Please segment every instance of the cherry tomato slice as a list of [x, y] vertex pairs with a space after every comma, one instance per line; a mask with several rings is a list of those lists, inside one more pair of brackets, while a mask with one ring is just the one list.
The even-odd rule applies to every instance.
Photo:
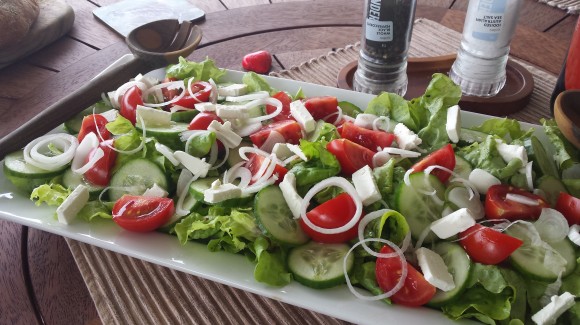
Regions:
[[325, 119], [326, 122], [331, 123], [335, 123], [338, 116], [339, 115], [335, 115], [329, 118], [330, 115], [338, 112], [338, 101], [336, 97], [330, 96], [324, 96], [320, 97], [314, 97], [307, 99], [303, 104], [315, 120]]
[[[343, 226], [349, 222], [356, 211], [356, 205], [348, 193], [342, 193], [307, 212], [307, 216], [314, 225], [324, 228], [337, 228]], [[302, 228], [307, 235], [315, 241], [323, 243], [342, 243], [347, 241], [356, 237], [358, 232], [358, 224], [344, 232], [336, 234], [324, 234], [310, 228], [301, 218], [299, 222]]]
[[[257, 154], [251, 154], [247, 156], [249, 156], [249, 160], [245, 163], [245, 167], [249, 169], [251, 173], [252, 177], [250, 184], [253, 184], [259, 178], [257, 174], [265, 160], [265, 157]], [[285, 167], [277, 164], [274, 169], [273, 174], [278, 176], [277, 184], [281, 182], [288, 171]]]
[[187, 90], [183, 97], [171, 104], [193, 109], [196, 103], [204, 102], [208, 102], [209, 100], [212, 89], [212, 85], [210, 83], [203, 81], [199, 81], [191, 84], [191, 91], [194, 96], [191, 96]]
[[[84, 176], [87, 181], [93, 184], [100, 186], [107, 186], [109, 183], [111, 175], [111, 171], [116, 162], [117, 153], [112, 149], [113, 145], [113, 140], [107, 140], [99, 144], [99, 148], [103, 149], [104, 156], [95, 163], [90, 169], [85, 172]], [[96, 149], [91, 152], [87, 158], [87, 161], [93, 156], [96, 150]]]
[[[450, 170], [454, 170], [456, 163], [455, 155], [451, 144], [448, 144], [437, 150], [431, 153], [427, 156], [422, 159], [411, 167], [415, 172], [419, 172], [423, 171], [428, 167], [435, 165], [438, 165], [446, 168]], [[449, 178], [450, 178], [451, 174], [443, 170], [439, 169], [435, 169], [430, 173], [437, 177], [442, 183], [446, 183]]]
[[[290, 104], [292, 101], [291, 97], [284, 91], [280, 91], [271, 97], [278, 99], [282, 104], [282, 110], [279, 115], [278, 115], [271, 119], [275, 122], [287, 120], [292, 120], [293, 118], [290, 111]], [[276, 107], [271, 105], [266, 105], [266, 113], [269, 114], [273, 113], [276, 109]]]
[[206, 112], [201, 112], [194, 117], [190, 123], [188, 127], [189, 130], [207, 130], [208, 126], [214, 121], [219, 121], [217, 122], [223, 123], [223, 120], [215, 114]]
[[284, 121], [275, 122], [264, 126], [256, 132], [250, 135], [251, 142], [258, 147], [261, 147], [266, 141], [268, 137], [272, 131], [276, 131], [281, 134], [284, 138], [286, 143], [295, 144], [299, 144], [299, 141], [302, 137], [302, 130], [300, 126], [297, 121], [291, 120], [282, 120]]
[[133, 86], [125, 92], [125, 93], [122, 97], [120, 104], [121, 108], [120, 110], [120, 114], [127, 119], [135, 126], [136, 120], [136, 110], [138, 105], [143, 105], [142, 92], [140, 88], [136, 86]]
[[112, 210], [113, 219], [118, 225], [127, 230], [138, 232], [147, 232], [155, 230], [165, 224], [171, 217], [175, 210], [173, 200], [169, 198], [149, 197], [127, 195], [123, 195], [115, 204]]
[[[436, 292], [436, 288], [425, 280], [424, 276], [405, 260], [407, 266], [408, 274], [401, 289], [389, 298], [395, 303], [407, 306], [420, 306], [425, 304], [430, 301]], [[395, 256], [390, 258], [377, 258], [375, 270], [376, 278], [380, 288], [385, 292], [390, 291], [397, 284], [401, 277], [402, 269], [402, 260]], [[380, 253], [387, 254], [395, 252], [390, 246], [383, 246]]]
[[337, 157], [341, 167], [341, 173], [346, 176], [350, 176], [355, 172], [366, 165], [372, 166], [372, 161], [374, 154], [374, 152], [358, 144], [346, 139], [335, 139], [328, 143], [326, 147], [328, 151], [329, 151]]
[[357, 126], [351, 122], [346, 122], [342, 124], [341, 133], [340, 133], [343, 138], [347, 139], [365, 147], [375, 152], [377, 152], [378, 147], [382, 148], [389, 147], [392, 143], [395, 137], [394, 134], [389, 133], [382, 131], [378, 131], [370, 130]]
[[460, 243], [472, 260], [479, 263], [495, 265], [503, 261], [507, 258], [518, 248], [523, 244], [523, 241], [519, 239], [500, 232], [492, 228], [486, 227], [479, 224], [476, 224], [460, 234]]
[[571, 226], [575, 224], [580, 224], [580, 199], [573, 196], [569, 194], [564, 192], [560, 192], [555, 207], [558, 211], [562, 213], [567, 220], [569, 225]]
[[[85, 116], [82, 121], [81, 128], [77, 137], [79, 142], [80, 143], [88, 133], [94, 132], [100, 142], [99, 132], [103, 140], [107, 140], [111, 138], [111, 133], [106, 129], [106, 125], [108, 121], [105, 117], [99, 114], [90, 114], [92, 115]], [[97, 128], [98, 130], [99, 133], [97, 133]]]
[[[549, 203], [544, 198], [521, 189], [516, 188], [512, 186], [501, 184], [490, 186], [486, 195], [485, 204], [485, 214], [488, 219], [528, 220], [535, 220], [540, 216], [542, 209], [550, 207]], [[538, 205], [531, 205], [518, 202], [511, 200], [507, 200], [506, 197], [510, 193], [526, 197], [538, 203]]]
[[[172, 99], [177, 96], [180, 92], [180, 89], [171, 89], [163, 88], [161, 89], [163, 96], [163, 100], [166, 102]], [[172, 78], [165, 78], [163, 82], [164, 83], [172, 82], [173, 81], [177, 81], [177, 78], [170, 77]]]

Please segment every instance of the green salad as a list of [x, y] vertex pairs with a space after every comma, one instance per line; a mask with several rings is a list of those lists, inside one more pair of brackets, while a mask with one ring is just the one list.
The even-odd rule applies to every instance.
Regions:
[[580, 248], [580, 157], [578, 151], [565, 139], [553, 120], [541, 120], [546, 137], [538, 138], [534, 128], [526, 129], [516, 119], [490, 118], [477, 127], [461, 126], [460, 89], [444, 74], [434, 74], [423, 96], [410, 100], [388, 93], [379, 94], [365, 108], [326, 94], [289, 93], [272, 87], [264, 77], [248, 71], [240, 84], [223, 81], [228, 73], [209, 60], [194, 63], [181, 58], [178, 64], [167, 67], [164, 80], [138, 75], [65, 124], [66, 133], [50, 133], [4, 158], [4, 175], [38, 204], [57, 206], [55, 218], [64, 223], [108, 221], [132, 232], [166, 232], [185, 245], [191, 241], [202, 243], [210, 250], [244, 254], [254, 266], [254, 280], [279, 288], [295, 281], [317, 290], [344, 285], [359, 299], [384, 301], [386, 310], [393, 304], [437, 308], [452, 320], [471, 319], [487, 324], [580, 324], [580, 305], [574, 300], [580, 293]]

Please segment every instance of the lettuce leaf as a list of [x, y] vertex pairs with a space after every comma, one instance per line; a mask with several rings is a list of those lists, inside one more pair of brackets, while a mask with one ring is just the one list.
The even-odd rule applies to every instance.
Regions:
[[36, 206], [40, 206], [43, 202], [50, 206], [60, 206], [64, 201], [68, 197], [72, 191], [59, 184], [55, 183], [49, 184], [44, 184], [37, 187], [33, 190], [30, 196], [30, 200], [35, 201]]
[[429, 121], [427, 125], [419, 131], [417, 135], [422, 139], [421, 147], [430, 151], [443, 147], [445, 144], [449, 143], [449, 137], [446, 129], [447, 115], [448, 107], [443, 107], [443, 98], [438, 98], [429, 104], [429, 111], [433, 112], [429, 118]]
[[409, 104], [404, 98], [396, 94], [384, 92], [379, 95], [370, 101], [364, 113], [380, 116], [386, 116], [391, 118], [391, 119], [404, 124], [410, 129], [416, 132], [418, 131], [419, 127], [416, 120], [412, 116]]
[[561, 132], [556, 123], [554, 119], [540, 119], [541, 122], [544, 128], [546, 134], [549, 140], [553, 145], [555, 147], [556, 151], [554, 155], [556, 161], [560, 167], [561, 170], [570, 167], [574, 164], [580, 162], [580, 155], [578, 151], [564, 136]]
[[[379, 295], [385, 293], [379, 286], [376, 280], [376, 276], [375, 272], [376, 264], [374, 261], [365, 262], [365, 263], [355, 262], [354, 267], [353, 273], [350, 278], [352, 284], [360, 286], [364, 288], [369, 291], [373, 295]], [[389, 304], [391, 303], [391, 299], [386, 298], [381, 301], [383, 301]]]
[[254, 277], [256, 281], [273, 286], [280, 287], [289, 284], [292, 280], [292, 276], [286, 266], [286, 258], [287, 252], [279, 247], [273, 247], [267, 238], [268, 237], [261, 236], [256, 239], [251, 247], [251, 249], [255, 255], [255, 261], [256, 265], [254, 271]]
[[277, 91], [273, 89], [262, 76], [259, 75], [254, 72], [248, 72], [243, 75], [242, 82], [248, 86], [248, 92], [265, 91], [270, 92], [268, 93], [272, 94]]
[[219, 82], [222, 77], [226, 74], [226, 70], [216, 67], [215, 62], [208, 58], [201, 62], [188, 61], [188, 60], [180, 56], [178, 64], [170, 65], [166, 71], [167, 77], [171, 78], [182, 79], [193, 78], [193, 81], [207, 81], [212, 78], [215, 82]]
[[474, 143], [466, 147], [460, 149], [456, 151], [457, 154], [471, 163], [475, 168], [479, 168], [485, 170], [501, 180], [506, 181], [511, 177], [517, 173], [519, 169], [523, 167], [522, 161], [518, 159], [511, 160], [507, 165], [497, 150], [497, 144], [493, 135], [489, 135], [483, 143]]
[[480, 126], [472, 127], [470, 129], [482, 132], [489, 134], [495, 135], [505, 140], [508, 140], [507, 135], [509, 135], [511, 141], [531, 136], [534, 130], [530, 129], [525, 131], [521, 129], [521, 125], [518, 121], [514, 119], [502, 118], [494, 118], [486, 120]]
[[112, 134], [116, 136], [114, 142], [114, 147], [119, 150], [128, 151], [134, 149], [138, 147], [142, 141], [142, 133], [138, 132], [131, 122], [127, 119], [120, 115], [114, 120], [106, 124], [107, 130]]
[[[430, 107], [433, 101], [441, 99], [442, 103], [442, 107], [447, 108], [457, 104], [459, 102], [462, 95], [461, 88], [452, 81], [447, 75], [440, 73], [434, 73], [424, 95], [419, 99], [422, 107]], [[434, 114], [433, 110], [430, 114]]]
[[108, 219], [112, 219], [111, 209], [99, 201], [89, 201], [80, 211], [77, 216], [77, 217], [89, 222], [93, 221], [95, 218]]
[[340, 171], [340, 164], [335, 156], [326, 149], [326, 141], [312, 142], [305, 140], [300, 140], [300, 147], [308, 159], [308, 161], [304, 161], [296, 164], [291, 168], [290, 172], [294, 173], [296, 177], [297, 187], [305, 188], [313, 185], [327, 178], [337, 175]]

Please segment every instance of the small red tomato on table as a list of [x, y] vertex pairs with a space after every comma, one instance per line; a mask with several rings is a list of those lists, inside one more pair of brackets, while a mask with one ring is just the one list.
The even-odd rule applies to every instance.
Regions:
[[272, 62], [272, 56], [268, 51], [262, 50], [256, 52], [250, 53], [244, 56], [242, 62], [242, 66], [245, 70], [252, 71], [257, 73], [264, 74], [270, 70]]

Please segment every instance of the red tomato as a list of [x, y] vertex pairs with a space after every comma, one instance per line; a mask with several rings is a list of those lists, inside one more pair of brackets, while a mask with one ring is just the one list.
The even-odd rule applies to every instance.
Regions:
[[[254, 179], [261, 167], [264, 162], [265, 157], [255, 154], [249, 155], [249, 160], [245, 163], [245, 167], [249, 169], [251, 173], [252, 177], [250, 184], [252, 184], [258, 179]], [[278, 179], [275, 184], [277, 184], [281, 182], [288, 171], [285, 167], [277, 164], [274, 170], [273, 175], [278, 175]]]
[[167, 198], [151, 197], [135, 196], [125, 194], [115, 204], [112, 210], [113, 219], [118, 225], [127, 230], [138, 232], [146, 232], [155, 230], [165, 224], [175, 212], [173, 199]]
[[518, 248], [523, 244], [523, 241], [519, 239], [500, 232], [492, 228], [486, 227], [479, 224], [476, 224], [460, 234], [460, 243], [472, 260], [479, 263], [496, 265], [503, 261], [513, 253]]
[[[342, 193], [331, 199], [325, 202], [308, 212], [307, 216], [314, 225], [324, 228], [337, 228], [343, 226], [349, 222], [356, 211], [356, 205], [348, 193]], [[350, 229], [344, 232], [336, 234], [324, 234], [314, 230], [307, 225], [302, 218], [299, 221], [302, 228], [307, 235], [315, 241], [323, 243], [342, 243], [347, 241], [356, 237], [358, 233], [358, 223]]]
[[372, 166], [372, 159], [374, 155], [374, 152], [358, 144], [346, 139], [335, 139], [328, 143], [326, 147], [331, 153], [337, 157], [341, 167], [341, 173], [346, 176], [350, 176], [355, 172], [366, 165]]
[[284, 121], [275, 122], [264, 126], [259, 130], [251, 135], [250, 136], [252, 143], [258, 147], [262, 146], [272, 131], [276, 131], [281, 134], [284, 138], [286, 143], [295, 144], [299, 144], [299, 141], [302, 137], [302, 130], [300, 126], [296, 121], [292, 120], [282, 120]]
[[306, 108], [315, 120], [325, 119], [326, 122], [333, 123], [336, 121], [337, 115], [334, 115], [333, 117], [326, 119], [325, 118], [334, 113], [338, 113], [338, 101], [336, 97], [330, 96], [324, 96], [320, 97], [315, 97], [305, 100], [304, 104]]
[[[452, 145], [449, 144], [433, 152], [416, 163], [411, 167], [415, 172], [420, 172], [433, 165], [438, 165], [446, 168], [452, 170], [455, 168], [456, 161], [455, 156]], [[434, 169], [431, 173], [439, 179], [443, 183], [447, 182], [451, 174], [443, 170], [439, 169]]]
[[[425, 304], [430, 301], [436, 292], [436, 288], [424, 279], [422, 274], [418, 271], [409, 263], [405, 261], [408, 271], [403, 287], [390, 298], [394, 303], [407, 306], [420, 306]], [[390, 291], [397, 284], [401, 277], [402, 269], [402, 260], [395, 256], [390, 258], [377, 258], [375, 267], [376, 279], [381, 289], [385, 292]], [[391, 247], [384, 245], [379, 253], [387, 254], [395, 252]]]
[[[498, 184], [490, 187], [487, 192], [485, 202], [485, 214], [488, 219], [502, 219], [515, 220], [519, 219], [526, 220], [535, 220], [540, 216], [542, 209], [550, 207], [549, 203], [544, 198], [521, 189], [516, 188], [508, 185]], [[508, 193], [524, 196], [537, 202], [538, 202], [538, 206], [530, 205], [506, 199]]]
[[120, 110], [120, 114], [127, 119], [134, 125], [136, 122], [136, 109], [138, 105], [143, 105], [142, 94], [141, 89], [136, 86], [131, 87], [133, 88], [128, 89], [122, 97], [120, 104], [121, 108]]
[[[95, 163], [90, 169], [85, 172], [84, 176], [86, 180], [93, 184], [100, 186], [108, 186], [111, 174], [110, 173], [115, 163], [117, 154], [111, 147], [113, 147], [113, 140], [107, 140], [99, 144], [99, 148], [103, 149], [104, 156]], [[93, 156], [96, 150], [93, 150], [87, 158], [87, 162], [91, 156]]]
[[108, 122], [106, 118], [99, 114], [91, 114], [83, 118], [81, 128], [78, 135], [78, 139], [79, 143], [83, 140], [85, 136], [91, 132], [94, 132], [100, 142], [102, 140], [97, 132], [97, 128], [103, 140], [107, 140], [111, 138], [111, 134], [105, 127]]
[[210, 83], [203, 81], [199, 81], [191, 84], [191, 91], [195, 97], [193, 97], [186, 91], [184, 96], [178, 100], [172, 104], [184, 107], [193, 109], [196, 103], [204, 102], [208, 102], [212, 90], [212, 86]]
[[580, 224], [580, 199], [573, 196], [569, 194], [564, 192], [560, 192], [556, 205], [555, 209], [562, 213], [567, 220], [569, 225]]
[[[292, 101], [291, 97], [284, 91], [280, 91], [271, 97], [278, 99], [282, 104], [282, 110], [279, 115], [275, 116], [272, 120], [276, 122], [286, 120], [292, 120], [293, 118], [290, 112], [290, 104]], [[276, 107], [271, 105], [266, 105], [266, 113], [269, 114], [273, 113], [276, 109]]]
[[346, 122], [342, 124], [341, 133], [340, 133], [342, 137], [354, 142], [367, 148], [377, 153], [377, 147], [385, 148], [391, 145], [395, 137], [393, 134], [382, 131], [376, 131], [367, 129], [357, 126], [351, 122]]
[[[164, 101], [168, 101], [172, 99], [180, 93], [180, 89], [172, 89], [162, 88], [161, 90], [162, 92]], [[164, 83], [175, 81], [177, 81], [177, 78], [172, 78], [165, 78], [163, 82]]]
[[223, 120], [215, 114], [213, 113], [203, 112], [201, 112], [195, 116], [190, 123], [188, 127], [189, 130], [207, 130], [208, 126], [210, 125], [213, 120], [223, 123]]

